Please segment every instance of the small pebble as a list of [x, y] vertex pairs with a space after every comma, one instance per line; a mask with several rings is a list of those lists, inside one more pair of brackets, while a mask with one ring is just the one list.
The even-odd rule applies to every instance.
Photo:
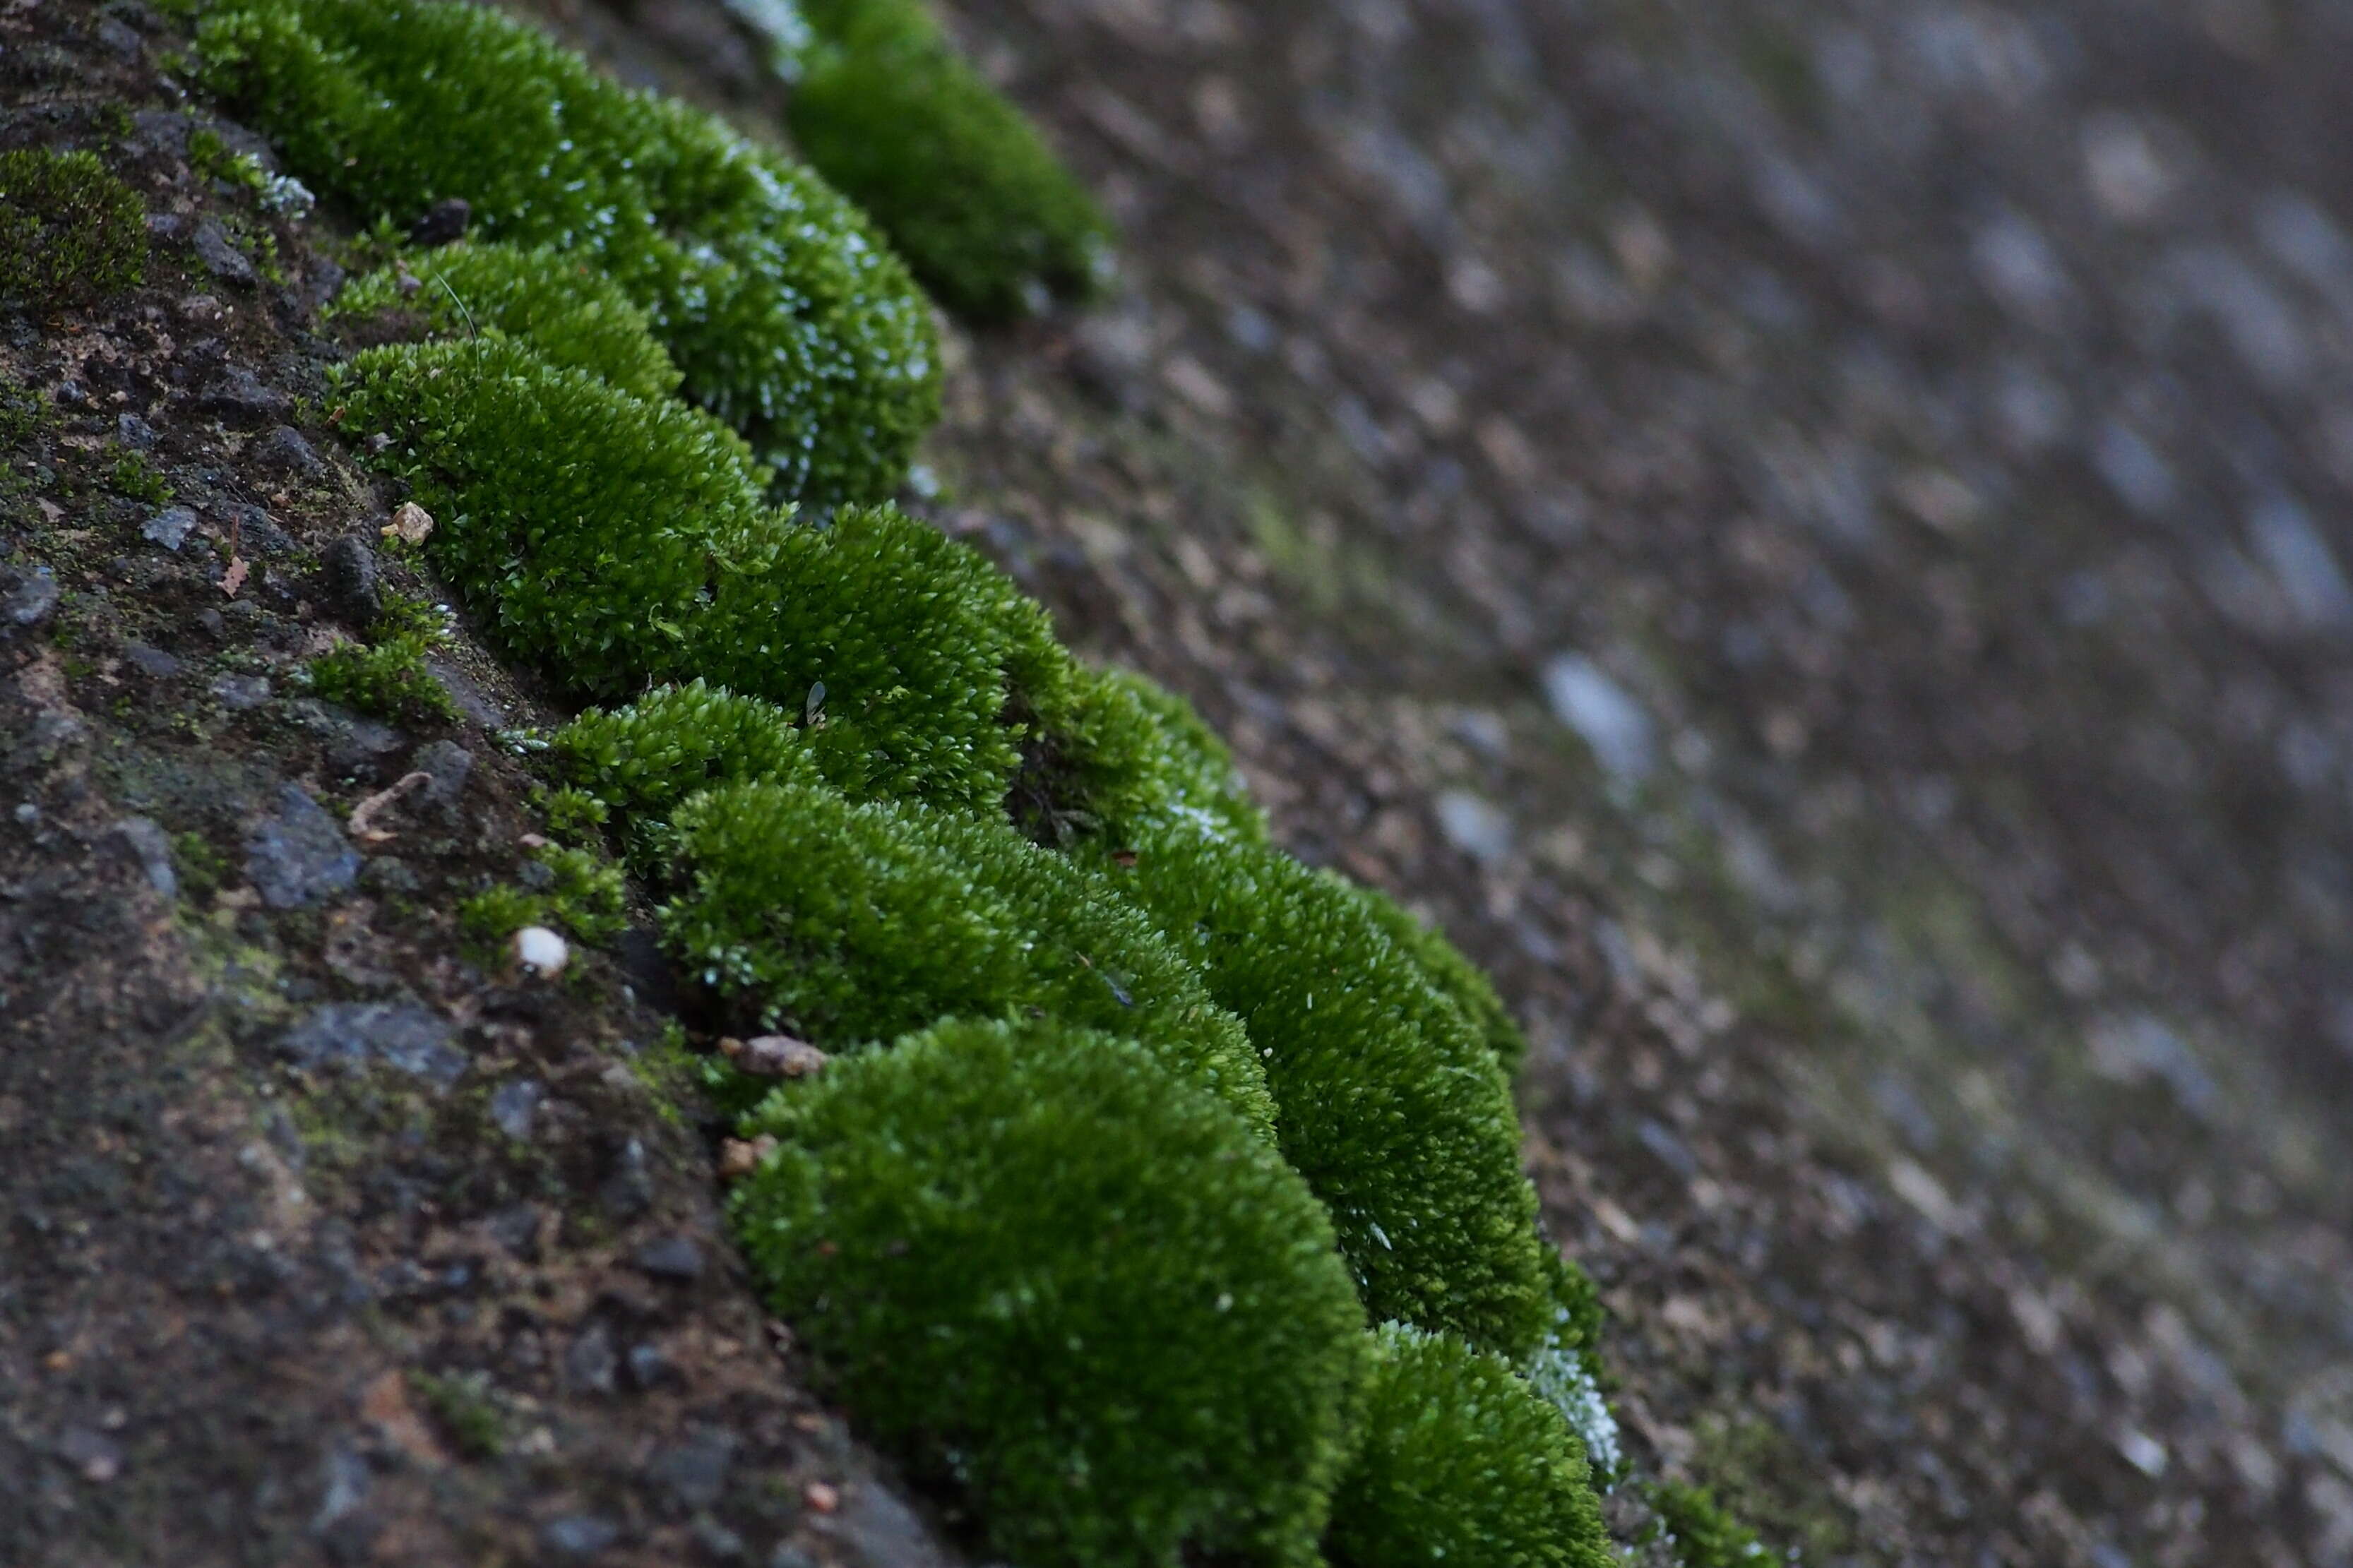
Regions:
[[544, 927], [530, 926], [517, 931], [512, 943], [518, 964], [526, 971], [543, 977], [553, 977], [562, 973], [568, 962], [568, 946], [559, 935]]

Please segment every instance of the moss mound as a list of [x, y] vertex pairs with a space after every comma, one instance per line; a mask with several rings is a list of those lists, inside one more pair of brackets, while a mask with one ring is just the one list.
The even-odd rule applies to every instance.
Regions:
[[873, 216], [926, 288], [956, 314], [984, 322], [1029, 314], [1049, 296], [1081, 298], [1092, 292], [1107, 268], [1109, 225], [1091, 197], [1053, 156], [1035, 129], [954, 50], [917, 0], [804, 0], [801, 8], [814, 39], [801, 53], [788, 119], [796, 142], [817, 168]]
[[652, 334], [650, 317], [606, 275], [582, 258], [551, 247], [482, 243], [453, 245], [370, 273], [349, 285], [328, 310], [330, 320], [409, 315], [423, 331], [446, 336], [494, 332], [523, 340], [553, 364], [582, 370], [642, 398], [667, 398], [680, 390], [681, 373]]
[[1025, 841], [1008, 826], [881, 802], [857, 805], [821, 786], [748, 783], [714, 789], [685, 802], [674, 816], [665, 881], [676, 890], [661, 915], [666, 940], [688, 971], [723, 995], [738, 999], [763, 1026], [788, 1027], [823, 1045], [881, 1041], [949, 1016], [1042, 1016], [1118, 1032], [1143, 1042], [1172, 1073], [1222, 1100], [1242, 1121], [1268, 1134], [1275, 1120], [1263, 1073], [1239, 1021], [1216, 1004], [1191, 968], [1152, 924], [1080, 866]]
[[1213, 997], [1240, 1017], [1265, 1060], [1284, 1153], [1329, 1207], [1371, 1315], [1456, 1332], [1473, 1343], [1516, 1358], [1537, 1348], [1549, 1315], [1534, 1192], [1519, 1168], [1517, 1118], [1499, 1067], [1457, 1007], [1425, 983], [1412, 959], [1391, 942], [1359, 889], [1265, 847], [1175, 831], [1157, 838], [1110, 879], [1151, 911], [1163, 930], [1186, 940]]
[[445, 197], [466, 199], [485, 237], [559, 249], [597, 265], [641, 308], [684, 374], [688, 395], [743, 431], [787, 491], [826, 501], [882, 499], [903, 477], [915, 442], [937, 416], [939, 358], [927, 308], [913, 280], [860, 216], [812, 173], [744, 142], [710, 116], [609, 83], [580, 59], [521, 25], [477, 6], [412, 0], [235, 0], [206, 16], [198, 33], [206, 84], [275, 139], [292, 171], [364, 216], [406, 223]]
[[737, 1231], [776, 1310], [796, 1326], [860, 1422], [970, 1499], [997, 1554], [1044, 1565], [1176, 1564], [1221, 1552], [1274, 1563], [1312, 1563], [1364, 1356], [1362, 1318], [1322, 1210], [1292, 1172], [1227, 1109], [1171, 1078], [1134, 1045], [1080, 1029], [951, 1023], [777, 1092], [747, 1124], [783, 1144], [732, 1196]]
[[1615, 1563], [1577, 1441], [1558, 1412], [1531, 1393], [1505, 1363], [1452, 1339], [1388, 1323], [1374, 1335], [1377, 1352], [1356, 1457], [1334, 1501], [1329, 1552], [1335, 1568], [1425, 1568], [1433, 1563], [1477, 1564], [1481, 1568], [1607, 1568]]
[[37, 310], [52, 309], [133, 287], [143, 279], [148, 252], [144, 209], [138, 197], [91, 153], [29, 149], [0, 153], [0, 301], [16, 301]]

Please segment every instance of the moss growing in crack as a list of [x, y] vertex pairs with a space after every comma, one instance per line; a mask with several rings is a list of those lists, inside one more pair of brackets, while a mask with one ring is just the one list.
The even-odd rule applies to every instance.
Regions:
[[956, 53], [918, 0], [803, 0], [812, 41], [800, 51], [788, 119], [797, 144], [827, 178], [871, 214], [923, 282], [951, 311], [980, 321], [1002, 321], [1028, 313], [1051, 296], [1082, 297], [1093, 291], [1107, 268], [1110, 226], [1090, 195], [1051, 153], [1035, 128]]
[[679, 390], [681, 373], [652, 333], [649, 315], [605, 274], [579, 257], [552, 248], [484, 243], [455, 245], [398, 261], [355, 280], [341, 293], [327, 312], [329, 319], [353, 321], [406, 315], [437, 336], [470, 336], [487, 331], [522, 340], [551, 363], [588, 372], [617, 387], [648, 398], [665, 398]]
[[730, 1199], [738, 1237], [775, 1309], [803, 1334], [834, 1388], [868, 1430], [962, 1493], [978, 1511], [993, 1553], [1041, 1567], [1237, 1559], [1281, 1564], [1312, 1564], [1366, 1346], [1362, 1318], [1324, 1215], [1296, 1176], [1227, 1108], [1174, 1078], [1133, 1043], [1059, 1026], [955, 1023], [832, 1067], [813, 1083], [779, 1089], [745, 1125], [783, 1144]]
[[1532, 1393], [1504, 1361], [1449, 1337], [1388, 1323], [1374, 1335], [1377, 1352], [1358, 1451], [1335, 1499], [1328, 1548], [1335, 1568], [1419, 1568], [1437, 1563], [1477, 1564], [1482, 1568], [1608, 1568], [1615, 1563], [1577, 1442], [1558, 1411]]
[[1475, 1344], [1517, 1358], [1539, 1346], [1550, 1313], [1533, 1191], [1519, 1167], [1519, 1123], [1500, 1068], [1457, 1007], [1429, 985], [1409, 956], [1390, 941], [1358, 889], [1269, 849], [1188, 832], [1167, 832], [1106, 874], [1187, 946], [1217, 1001], [1240, 1016], [1264, 1059], [1284, 1152], [1329, 1207], [1372, 1316], [1459, 1333]]
[[276, 141], [291, 169], [360, 213], [406, 223], [443, 197], [467, 199], [484, 238], [558, 248], [601, 267], [645, 311], [696, 401], [744, 431], [788, 491], [826, 501], [881, 499], [903, 478], [914, 444], [937, 416], [939, 358], [926, 304], [910, 278], [859, 214], [813, 174], [743, 142], [711, 116], [604, 80], [581, 59], [520, 24], [472, 5], [381, 0], [232, 0], [207, 14], [199, 30], [206, 85]]
[[38, 310], [57, 308], [134, 287], [142, 279], [148, 253], [145, 215], [138, 197], [91, 153], [26, 149], [0, 153], [0, 301], [13, 301]]
[[1176, 1075], [1220, 1098], [1246, 1122], [1271, 1135], [1273, 1114], [1262, 1069], [1240, 1023], [1210, 997], [1191, 968], [1148, 921], [1082, 866], [1029, 843], [1007, 825], [889, 803], [855, 804], [827, 789], [804, 784], [751, 784], [724, 786], [691, 798], [674, 814], [666, 879], [675, 893], [660, 912], [665, 939], [685, 968], [765, 1026], [786, 1026], [824, 1046], [878, 1042], [950, 1016], [1036, 1016], [1115, 1031], [1140, 1041]]

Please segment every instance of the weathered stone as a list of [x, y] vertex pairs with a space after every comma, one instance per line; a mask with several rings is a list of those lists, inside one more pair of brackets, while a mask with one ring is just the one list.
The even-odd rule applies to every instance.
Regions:
[[24, 627], [33, 626], [47, 619], [58, 603], [59, 590], [52, 574], [44, 566], [23, 575], [11, 586], [0, 594], [0, 623]]
[[292, 426], [281, 425], [274, 427], [254, 441], [247, 450], [247, 456], [259, 466], [266, 469], [300, 476], [313, 476], [322, 471], [323, 464], [302, 434]]
[[362, 858], [347, 842], [341, 825], [297, 784], [282, 784], [270, 813], [258, 823], [248, 839], [247, 875], [269, 908], [283, 910], [305, 907], [348, 889], [357, 878]]
[[280, 1038], [279, 1053], [307, 1070], [355, 1070], [372, 1063], [381, 1063], [446, 1089], [462, 1075], [470, 1058], [450, 1042], [455, 1030], [441, 1016], [412, 1004], [337, 1004], [321, 1006]]
[[471, 205], [463, 198], [452, 196], [437, 201], [414, 221], [409, 231], [410, 243], [421, 248], [432, 248], [449, 244], [464, 237], [470, 224]]
[[198, 514], [190, 507], [176, 505], [161, 508], [142, 528], [142, 537], [170, 551], [177, 552], [199, 522]]
[[291, 400], [286, 394], [266, 384], [250, 367], [239, 364], [225, 367], [206, 386], [198, 400], [203, 410], [239, 422], [260, 423], [280, 421], [291, 409]]
[[193, 237], [193, 247], [198, 259], [209, 272], [226, 281], [249, 286], [257, 281], [258, 276], [251, 261], [228, 236], [217, 219], [206, 217], [197, 222]]
[[656, 1278], [683, 1283], [699, 1279], [704, 1267], [702, 1251], [692, 1239], [683, 1236], [672, 1235], [660, 1237], [641, 1246], [631, 1254], [631, 1263], [640, 1270]]
[[364, 536], [346, 535], [331, 542], [322, 555], [330, 606], [347, 623], [362, 628], [373, 623], [384, 611], [379, 574], [375, 554]]

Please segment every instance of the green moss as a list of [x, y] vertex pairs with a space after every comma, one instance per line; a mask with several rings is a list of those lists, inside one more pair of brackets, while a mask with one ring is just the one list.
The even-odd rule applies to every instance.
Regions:
[[613, 942], [627, 929], [625, 879], [620, 868], [590, 849], [551, 844], [532, 851], [536, 869], [523, 886], [499, 884], [464, 900], [459, 906], [460, 926], [486, 950], [494, 949], [525, 926], [536, 925], [565, 931], [586, 942], [599, 944]]
[[355, 280], [340, 294], [327, 313], [330, 319], [348, 321], [406, 314], [437, 335], [473, 335], [487, 331], [522, 340], [551, 363], [586, 371], [640, 397], [663, 398], [679, 390], [681, 374], [652, 332], [649, 315], [605, 274], [577, 256], [553, 248], [492, 244], [461, 244], [408, 257]]
[[951, 311], [983, 321], [1020, 317], [1050, 294], [1079, 298], [1092, 292], [1107, 268], [1109, 224], [1090, 196], [1051, 153], [1033, 126], [954, 51], [917, 0], [821, 0], [803, 7], [816, 39], [802, 54], [787, 117], [797, 145], [826, 177], [871, 214], [923, 282]]
[[143, 454], [132, 449], [119, 449], [106, 474], [109, 487], [123, 496], [150, 504], [159, 505], [170, 500], [174, 492], [170, 484]]
[[1187, 946], [1216, 1000], [1240, 1016], [1265, 1061], [1284, 1153], [1329, 1207], [1372, 1316], [1457, 1332], [1474, 1343], [1517, 1358], [1538, 1347], [1548, 1318], [1543, 1247], [1535, 1231], [1535, 1198], [1520, 1168], [1517, 1117], [1495, 1058], [1454, 1005], [1430, 986], [1410, 957], [1390, 941], [1359, 889], [1264, 847], [1171, 831], [1108, 875]]
[[613, 811], [666, 816], [687, 797], [711, 785], [728, 783], [815, 784], [820, 779], [815, 761], [793, 718], [774, 704], [728, 692], [699, 679], [686, 685], [659, 689], [617, 710], [589, 710], [551, 737], [552, 758], [560, 771]]
[[137, 196], [91, 153], [28, 149], [0, 153], [0, 300], [14, 300], [37, 309], [55, 308], [126, 289], [142, 281], [148, 253], [144, 210]]
[[1533, 1394], [1501, 1359], [1472, 1349], [1453, 1338], [1388, 1323], [1374, 1335], [1377, 1353], [1357, 1457], [1335, 1498], [1328, 1549], [1335, 1568], [1423, 1568], [1433, 1563], [1477, 1564], [1479, 1568], [1609, 1568], [1615, 1563], [1577, 1439], [1557, 1411]]
[[505, 1450], [505, 1421], [488, 1392], [488, 1379], [482, 1373], [438, 1374], [414, 1370], [407, 1374], [410, 1387], [417, 1394], [460, 1454], [469, 1459], [482, 1460], [496, 1458]]
[[1440, 932], [1430, 929], [1377, 889], [1361, 889], [1366, 905], [1386, 935], [1404, 952], [1430, 987], [1454, 1004], [1486, 1045], [1508, 1078], [1515, 1076], [1525, 1056], [1526, 1039], [1485, 974], [1473, 964]]
[[1132, 672], [1073, 668], [1058, 687], [1059, 706], [1039, 717], [1038, 742], [1029, 750], [1010, 802], [1016, 819], [1040, 842], [1124, 848], [1161, 831], [1181, 826], [1251, 844], [1269, 842], [1264, 816], [1250, 799], [1229, 752], [1184, 699]]
[[1755, 1533], [1725, 1510], [1706, 1489], [1663, 1480], [1649, 1488], [1649, 1500], [1657, 1516], [1650, 1539], [1667, 1543], [1679, 1568], [1780, 1568], [1781, 1558], [1762, 1544]]
[[890, 803], [853, 804], [830, 791], [800, 784], [730, 784], [691, 798], [676, 811], [668, 879], [675, 894], [659, 912], [666, 942], [690, 973], [766, 1025], [833, 1047], [881, 1041], [944, 1018], [1044, 1016], [1129, 1035], [1151, 1049], [1174, 1073], [1220, 1098], [1248, 1123], [1266, 1131], [1274, 1121], [1263, 1073], [1240, 1023], [1211, 998], [1192, 969], [1151, 923], [1084, 868], [1025, 841], [1007, 825]]
[[1599, 1351], [1604, 1314], [1597, 1289], [1582, 1269], [1548, 1246], [1546, 1259], [1550, 1319], [1542, 1344], [1522, 1365], [1522, 1373], [1532, 1390], [1560, 1411], [1577, 1437], [1597, 1486], [1614, 1485], [1625, 1465], [1617, 1424], [1603, 1392], [1609, 1382]]
[[735, 1229], [773, 1306], [808, 1342], [833, 1389], [871, 1434], [960, 1492], [978, 1512], [992, 1552], [1044, 1568], [1121, 1563], [1166, 1567], [1228, 1555], [1271, 1563], [1312, 1564], [1364, 1356], [1363, 1321], [1324, 1215], [1295, 1175], [1227, 1108], [1171, 1077], [1135, 1045], [1078, 1029], [963, 1023], [945, 1026], [777, 1092], [746, 1125], [783, 1145], [731, 1197]]
[[747, 436], [787, 490], [822, 500], [881, 499], [899, 484], [916, 442], [937, 416], [939, 359], [927, 306], [901, 265], [852, 208], [812, 174], [744, 142], [711, 116], [605, 81], [582, 60], [513, 21], [472, 5], [370, 0], [233, 0], [208, 13], [199, 29], [206, 85], [276, 141], [291, 169], [367, 219], [409, 221], [445, 196], [467, 199], [484, 238], [557, 248], [599, 267], [642, 308], [684, 375], [687, 394]]
[[173, 863], [183, 895], [193, 900], [205, 900], [229, 881], [230, 867], [227, 858], [201, 833], [187, 831], [171, 836]]
[[458, 717], [454, 700], [425, 662], [433, 641], [416, 633], [399, 633], [371, 644], [342, 643], [308, 661], [304, 669], [311, 690], [318, 696], [364, 712], [404, 723], [446, 722]]
[[1042, 612], [976, 552], [891, 508], [844, 508], [818, 528], [762, 503], [762, 470], [723, 426], [673, 401], [640, 398], [582, 371], [554, 366], [518, 342], [484, 340], [369, 349], [343, 368], [346, 426], [399, 437], [376, 461], [409, 480], [427, 509], [446, 519], [427, 545], [436, 562], [481, 610], [502, 647], [593, 700], [697, 675], [823, 720], [811, 739], [828, 774], [860, 795], [905, 795], [973, 810], [996, 810], [1019, 754], [1008, 708], [1015, 672], [1051, 679], [1065, 663]]

